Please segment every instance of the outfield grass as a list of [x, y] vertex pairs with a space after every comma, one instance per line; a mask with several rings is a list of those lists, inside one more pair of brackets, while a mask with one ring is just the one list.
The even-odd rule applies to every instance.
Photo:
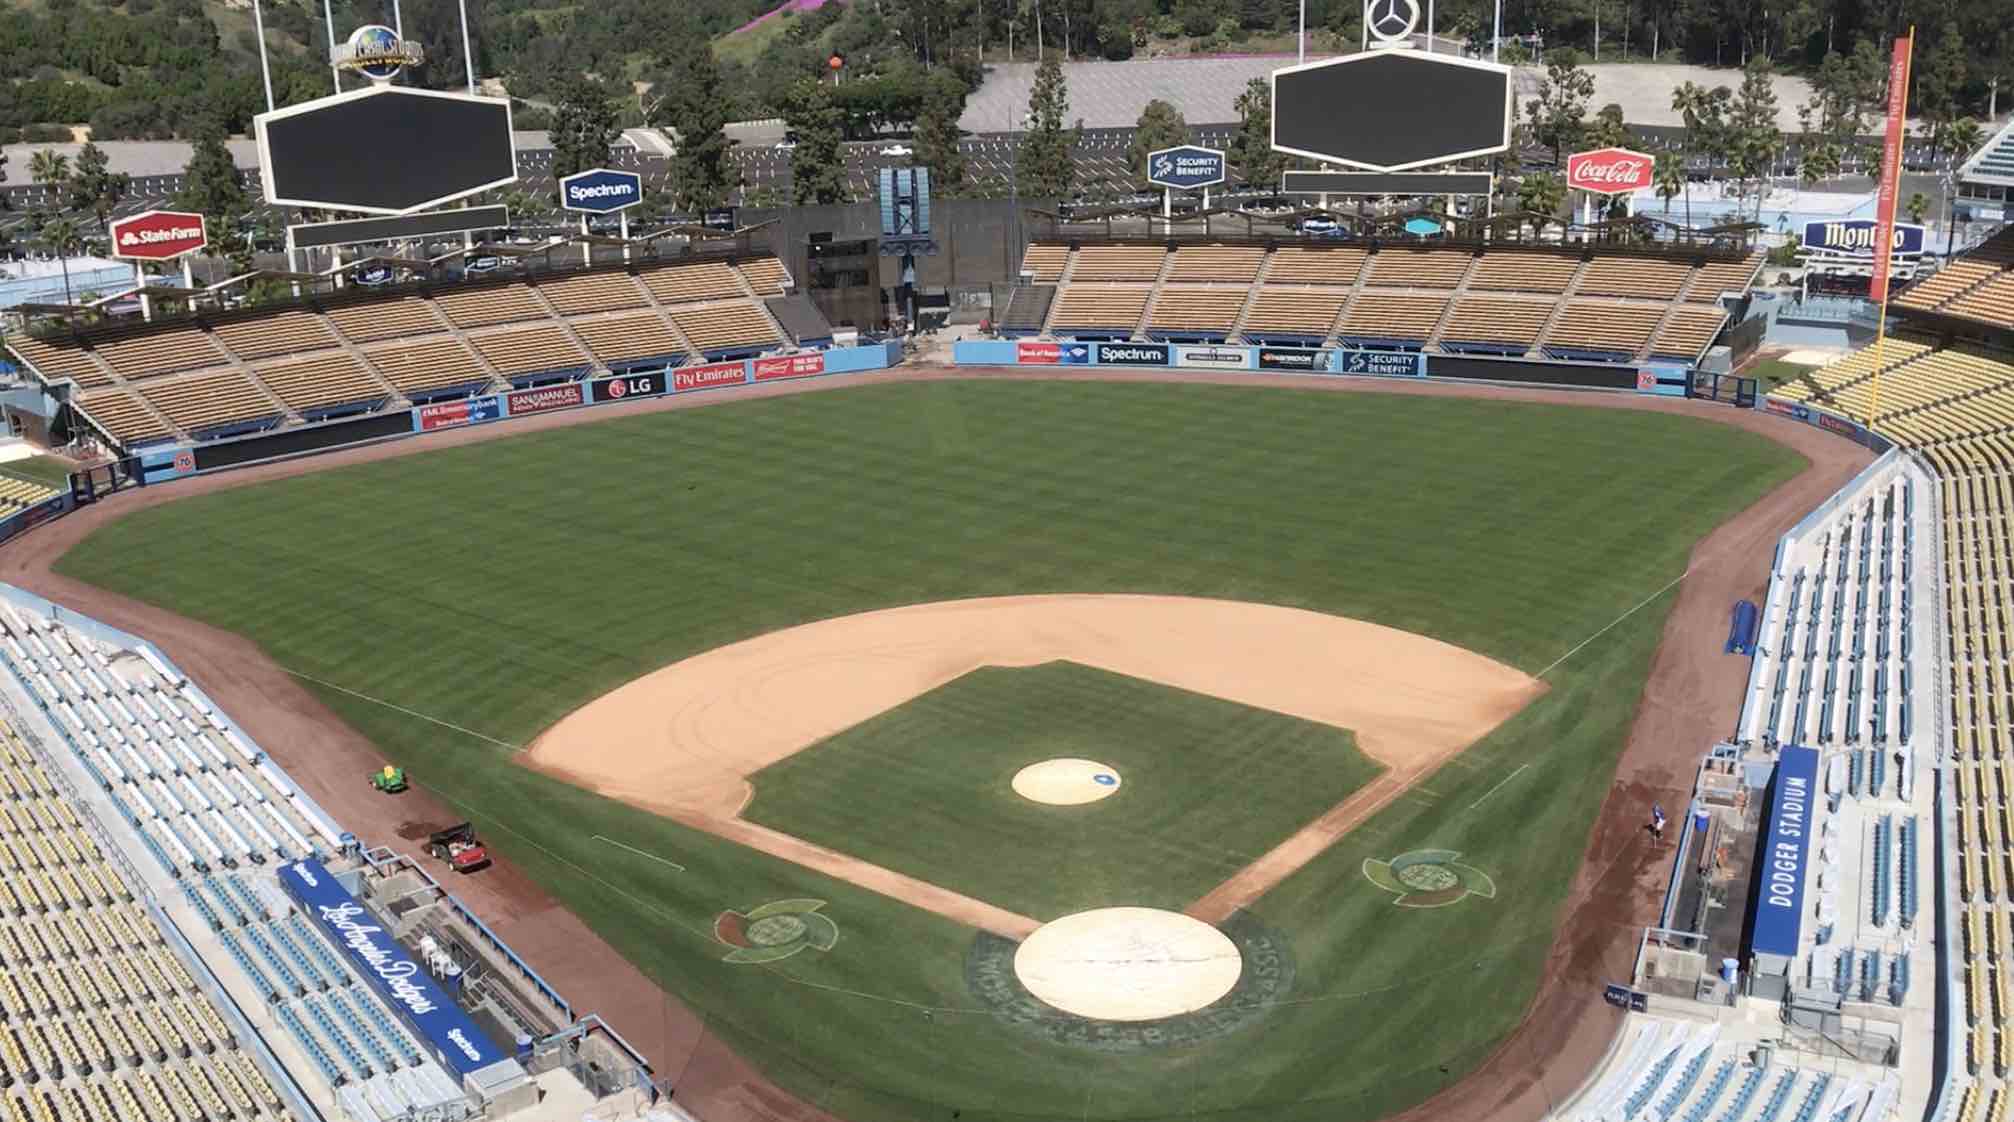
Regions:
[[[1128, 1119], [1222, 1111], [1221, 1119], [1371, 1119], [1414, 1103], [1473, 1067], [1521, 1015], [1629, 724], [1672, 594], [1609, 626], [1682, 571], [1694, 540], [1801, 466], [1793, 453], [1750, 433], [1679, 417], [1455, 398], [1311, 393], [1276, 388], [971, 381], [859, 388], [610, 421], [361, 465], [150, 508], [106, 526], [61, 561], [59, 569], [251, 636], [284, 666], [517, 744], [611, 687], [675, 659], [783, 626], [883, 607], [954, 597], [1049, 592], [1147, 592], [1245, 599], [1310, 608], [1423, 632], [1537, 673], [1593, 634], [1610, 629], [1548, 673], [1549, 693], [1259, 901], [1253, 914], [1291, 939], [1299, 970], [1293, 999], [1254, 1026], [1200, 1045], [1123, 1056], [1049, 1042], [980, 1008], [963, 981], [970, 929], [511, 766], [507, 751], [344, 693], [323, 693], [332, 708], [478, 822], [488, 839], [789, 1087], [842, 1115], [868, 1119]], [[824, 899], [842, 934], [836, 947], [761, 968], [723, 964], [712, 917], [787, 896]], [[1498, 897], [1429, 910], [1399, 908], [1360, 875], [1362, 860], [1430, 846], [1454, 849], [1496, 879]], [[596, 832], [680, 862], [683, 871], [605, 846]], [[975, 865], [1004, 858], [968, 839], [961, 855]]]
[[[1380, 767], [1357, 751], [1349, 732], [1318, 723], [1063, 661], [1027, 668], [984, 667], [753, 774], [754, 798], [743, 817], [1040, 920], [1119, 903], [1181, 910], [1378, 774]], [[1058, 757], [1089, 758], [1116, 769], [1123, 781], [1111, 797], [1081, 806], [1045, 806], [1014, 793], [1010, 782], [1022, 766]], [[973, 853], [1001, 854], [1002, 860], [973, 861]]]
[[74, 466], [70, 461], [62, 457], [50, 455], [39, 455], [9, 462], [0, 467], [1, 472], [61, 490], [67, 490], [69, 475]]

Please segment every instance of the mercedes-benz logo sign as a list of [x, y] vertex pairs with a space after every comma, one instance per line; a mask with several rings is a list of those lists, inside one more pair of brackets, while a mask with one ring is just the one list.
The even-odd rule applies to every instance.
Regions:
[[1365, 0], [1364, 19], [1374, 46], [1391, 46], [1404, 44], [1417, 27], [1420, 17], [1417, 0]]

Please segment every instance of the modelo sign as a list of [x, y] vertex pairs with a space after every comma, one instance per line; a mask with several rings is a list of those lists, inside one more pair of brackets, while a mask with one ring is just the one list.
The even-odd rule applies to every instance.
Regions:
[[1154, 150], [1148, 157], [1148, 183], [1176, 189], [1192, 189], [1222, 184], [1226, 178], [1225, 154], [1219, 150], [1187, 145]]
[[1654, 157], [1618, 146], [1569, 155], [1567, 163], [1567, 185], [1571, 188], [1601, 194], [1620, 194], [1654, 186]]
[[603, 168], [595, 168], [562, 178], [560, 182], [562, 208], [569, 211], [593, 213], [613, 213], [638, 204], [642, 198], [642, 180], [640, 174]]
[[[1872, 258], [1876, 231], [1876, 222], [1866, 219], [1807, 222], [1804, 227], [1803, 248], [1820, 253], [1851, 255]], [[1897, 222], [1894, 227], [1891, 249], [1892, 254], [1919, 254], [1924, 250], [1925, 226]]]
[[114, 257], [134, 260], [157, 261], [171, 260], [203, 249], [207, 243], [204, 216], [198, 213], [155, 210], [112, 222], [109, 229]]

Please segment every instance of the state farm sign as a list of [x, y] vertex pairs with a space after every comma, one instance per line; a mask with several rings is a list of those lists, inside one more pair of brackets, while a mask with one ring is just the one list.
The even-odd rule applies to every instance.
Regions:
[[110, 223], [110, 234], [114, 256], [118, 258], [157, 261], [168, 260], [201, 250], [208, 243], [202, 214], [170, 211], [150, 211]]
[[1571, 188], [1604, 194], [1618, 194], [1651, 187], [1654, 182], [1654, 157], [1643, 153], [1621, 148], [1605, 148], [1570, 155], [1567, 162], [1567, 184]]

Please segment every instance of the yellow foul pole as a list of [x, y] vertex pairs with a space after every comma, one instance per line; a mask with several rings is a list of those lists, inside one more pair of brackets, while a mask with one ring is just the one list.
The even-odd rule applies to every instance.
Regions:
[[1869, 407], [1865, 422], [1869, 430], [1874, 430], [1879, 408], [1881, 372], [1884, 364], [1885, 326], [1889, 302], [1895, 218], [1908, 100], [1908, 87], [1915, 29], [1913, 24], [1907, 34], [1894, 44], [1889, 75], [1888, 114], [1884, 138], [1883, 161], [1877, 185], [1877, 216], [1874, 240], [1874, 276], [1871, 293], [1878, 301], [1877, 335], [1874, 345], [1874, 369]]

